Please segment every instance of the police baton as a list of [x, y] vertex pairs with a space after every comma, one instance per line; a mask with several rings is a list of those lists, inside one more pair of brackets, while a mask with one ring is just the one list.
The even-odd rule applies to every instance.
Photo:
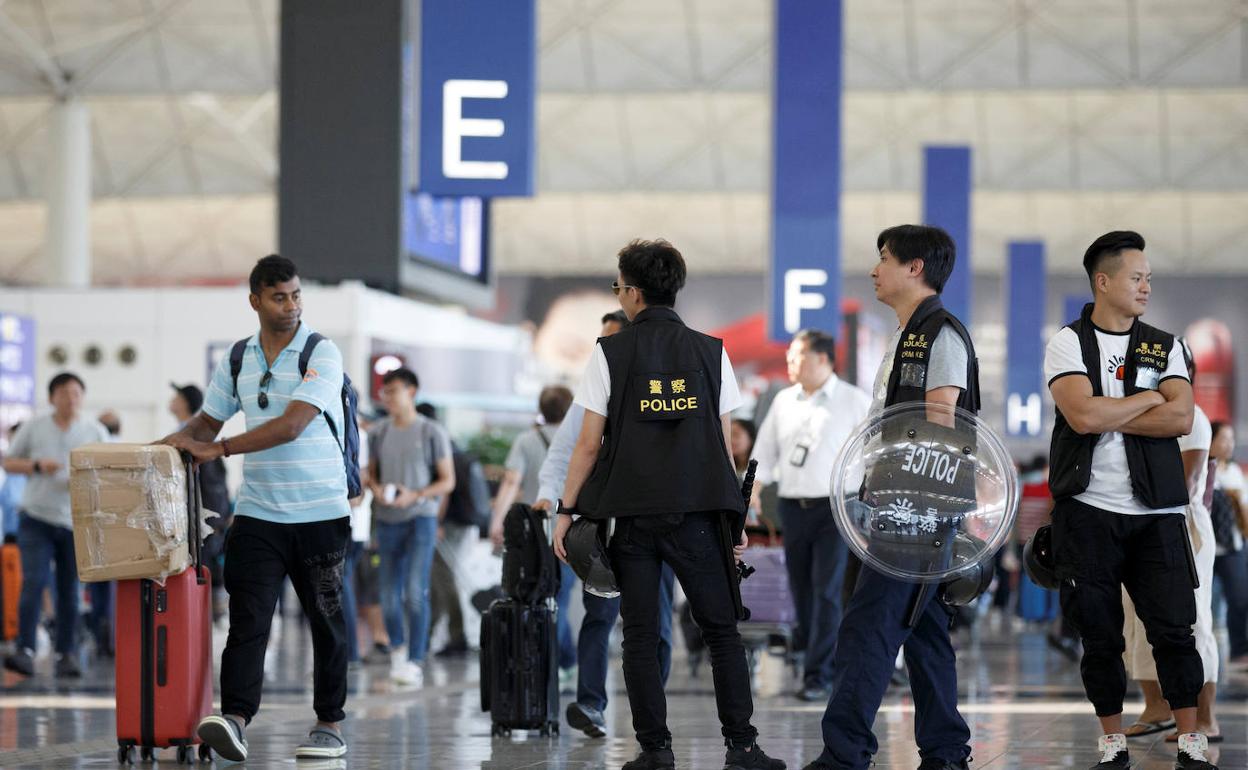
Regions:
[[[738, 620], [749, 620], [750, 610], [744, 606], [740, 591], [740, 582], [754, 572], [754, 568], [737, 561], [733, 548], [739, 540], [744, 529], [744, 514], [738, 515], [732, 512], [725, 512], [719, 523], [721, 538], [721, 551], [729, 579], [729, 583], [734, 609]], [[757, 462], [751, 459], [741, 488], [746, 509], [751, 495]]]

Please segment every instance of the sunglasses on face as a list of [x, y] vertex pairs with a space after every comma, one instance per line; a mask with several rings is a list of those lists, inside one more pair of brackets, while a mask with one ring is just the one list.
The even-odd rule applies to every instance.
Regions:
[[637, 286], [625, 284], [621, 284], [617, 281], [613, 281], [611, 287], [614, 295], [618, 296], [623, 289], [640, 289]]
[[265, 391], [271, 382], [272, 378], [271, 370], [265, 372], [260, 381], [259, 385], [261, 389], [257, 397], [257, 403], [260, 409], [266, 409], [269, 404], [269, 400], [268, 395]]

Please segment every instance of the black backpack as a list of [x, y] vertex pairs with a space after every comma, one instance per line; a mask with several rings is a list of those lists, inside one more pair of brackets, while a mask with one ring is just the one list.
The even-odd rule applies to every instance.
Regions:
[[512, 505], [504, 520], [504, 541], [502, 575], [502, 586], [507, 595], [518, 601], [533, 605], [555, 596], [560, 586], [560, 570], [554, 553], [548, 528], [549, 519], [545, 512], [536, 510], [525, 504], [518, 503]]
[[[359, 462], [358, 395], [344, 369], [341, 396], [344, 424], [344, 430], [340, 433], [328, 412], [322, 413], [335, 440], [342, 452], [347, 484], [347, 498], [356, 498], [362, 494], [362, 488]], [[230, 351], [229, 361], [234, 397], [238, 398], [238, 378], [242, 368], [245, 350], [250, 338], [246, 338], [235, 342]], [[298, 369], [301, 376], [306, 376], [309, 361], [315, 348], [326, 337], [313, 331], [309, 336], [298, 358]]]
[[1211, 504], [1209, 508], [1213, 530], [1217, 547], [1228, 552], [1235, 552], [1234, 533], [1237, 527], [1236, 514], [1231, 499], [1224, 490], [1214, 488]]
[[486, 480], [482, 464], [474, 454], [453, 446], [452, 457], [456, 482], [454, 489], [449, 497], [446, 517], [448, 521], [466, 526], [477, 527], [484, 535], [488, 534], [491, 515], [491, 504], [489, 487]]

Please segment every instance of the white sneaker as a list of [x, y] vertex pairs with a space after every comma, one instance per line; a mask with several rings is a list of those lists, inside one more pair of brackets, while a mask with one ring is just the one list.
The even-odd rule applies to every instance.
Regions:
[[396, 683], [405, 686], [419, 688], [423, 686], [423, 670], [420, 665], [411, 661], [405, 660], [398, 663], [392, 663], [390, 674], [391, 679]]

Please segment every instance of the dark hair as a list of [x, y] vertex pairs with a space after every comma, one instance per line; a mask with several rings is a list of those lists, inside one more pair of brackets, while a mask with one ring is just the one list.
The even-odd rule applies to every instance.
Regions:
[[48, 386], [48, 393], [50, 398], [54, 394], [57, 389], [71, 382], [75, 382], [85, 391], [85, 384], [81, 378], [72, 372], [61, 372], [52, 378]]
[[664, 239], [648, 240], [635, 239], [619, 251], [618, 258], [618, 270], [626, 282], [639, 288], [647, 305], [672, 307], [675, 303], [676, 294], [684, 287], [686, 278], [686, 267], [684, 259], [678, 250]]
[[836, 358], [836, 344], [833, 336], [820, 330], [812, 328], [805, 328], [795, 334], [794, 339], [804, 342], [810, 352], [826, 354], [829, 364], [835, 364]]
[[543, 388], [539, 396], [539, 410], [546, 424], [552, 425], [562, 422], [573, 401], [573, 393], [566, 387], [558, 385], [551, 385]]
[[437, 421], [438, 417], [436, 407], [432, 404], [428, 402], [421, 402], [415, 406], [416, 412], [430, 420]]
[[923, 260], [924, 265], [922, 275], [927, 286], [940, 293], [952, 272], [956, 261], [956, 247], [950, 235], [941, 228], [923, 225], [899, 225], [884, 230], [877, 236], [877, 252], [887, 247], [900, 263], [907, 264], [917, 259]]
[[1189, 345], [1184, 337], [1177, 337], [1190, 378], [1194, 381], [1197, 373], [1197, 366]]
[[258, 260], [249, 276], [250, 293], [260, 295], [264, 287], [272, 286], [289, 281], [298, 276], [297, 269], [294, 263], [290, 260], [275, 254], [271, 254]]
[[750, 437], [751, 445], [755, 443], [757, 435], [757, 427], [753, 420], [739, 418], [735, 418], [731, 420], [731, 425], [736, 425], [742, 427]]
[[1211, 439], [1216, 439], [1220, 431], [1225, 428], [1229, 428], [1233, 427], [1230, 422], [1224, 421], [1215, 421], [1211, 423]]
[[419, 389], [419, 380], [416, 374], [411, 370], [404, 367], [400, 367], [384, 374], [382, 379], [383, 385], [387, 385], [397, 380], [413, 388]]
[[1109, 272], [1106, 263], [1119, 257], [1122, 251], [1132, 249], [1143, 251], [1145, 247], [1145, 240], [1139, 233], [1132, 231], [1112, 231], [1099, 237], [1088, 247], [1083, 258], [1083, 265], [1093, 290], [1095, 293], [1095, 275], [1099, 272]]
[[630, 323], [625, 313], [621, 310], [617, 310], [603, 315], [601, 320], [601, 324], [614, 323], [619, 324], [622, 328], [627, 327]]

